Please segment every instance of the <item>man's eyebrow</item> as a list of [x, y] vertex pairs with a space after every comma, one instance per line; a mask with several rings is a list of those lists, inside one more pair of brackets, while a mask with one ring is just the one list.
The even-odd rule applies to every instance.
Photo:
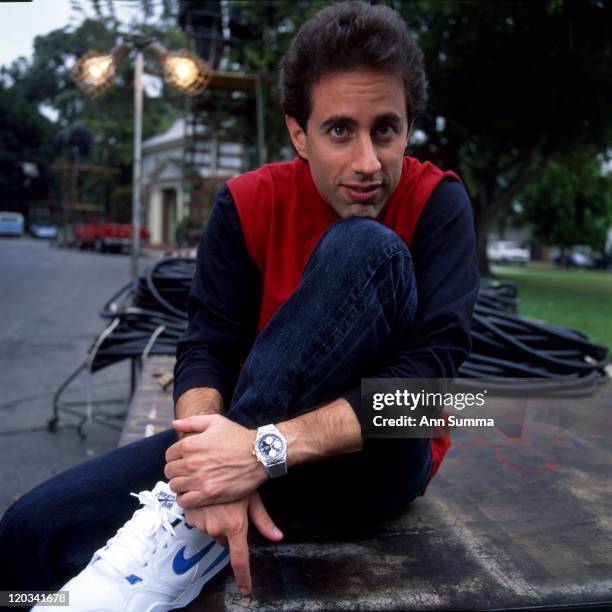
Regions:
[[353, 118], [346, 116], [334, 115], [329, 117], [324, 121], [320, 125], [321, 129], [326, 130], [336, 125], [353, 125], [357, 122]]
[[[357, 122], [352, 118], [348, 116], [338, 115], [333, 115], [324, 120], [319, 127], [324, 131], [336, 125], [355, 125]], [[403, 119], [397, 113], [389, 112], [376, 116], [373, 122], [374, 125], [382, 123], [390, 123], [394, 125], [400, 125]]]
[[375, 123], [383, 123], [385, 122], [397, 125], [401, 124], [402, 120], [401, 116], [393, 112], [388, 112], [376, 117]]

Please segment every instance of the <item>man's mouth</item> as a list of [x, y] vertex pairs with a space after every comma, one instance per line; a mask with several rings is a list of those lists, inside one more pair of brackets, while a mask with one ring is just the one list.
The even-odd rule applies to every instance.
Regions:
[[341, 186], [347, 198], [357, 203], [368, 203], [378, 197], [382, 191], [382, 183], [360, 184], [353, 184], [343, 183]]

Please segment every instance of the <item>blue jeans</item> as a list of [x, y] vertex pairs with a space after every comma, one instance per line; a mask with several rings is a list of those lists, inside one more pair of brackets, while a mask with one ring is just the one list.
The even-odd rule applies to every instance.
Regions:
[[[351, 218], [334, 223], [321, 238], [306, 266], [301, 283], [257, 338], [238, 379], [227, 416], [248, 428], [279, 422], [311, 410], [358, 385], [361, 377], [373, 375], [383, 367], [410, 335], [416, 309], [417, 293], [410, 253], [399, 236], [374, 220]], [[137, 506], [128, 493], [152, 488], [156, 481], [164, 479], [164, 451], [177, 439], [173, 431], [168, 431], [108, 452], [44, 482], [9, 507], [0, 524], [0, 590], [30, 589], [55, 590], [85, 566], [93, 555], [133, 513]], [[363, 451], [291, 468], [287, 476], [264, 483], [259, 491], [272, 517], [290, 538], [292, 529], [315, 529], [317, 534], [357, 529], [368, 531], [381, 521], [394, 516], [425, 489], [431, 468], [429, 439], [366, 439]]]

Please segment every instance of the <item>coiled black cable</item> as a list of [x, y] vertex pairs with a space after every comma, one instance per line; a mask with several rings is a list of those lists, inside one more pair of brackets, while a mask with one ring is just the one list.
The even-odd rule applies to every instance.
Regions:
[[[195, 260], [188, 258], [172, 258], [159, 261], [148, 270], [136, 283], [130, 282], [114, 294], [101, 309], [100, 314], [103, 318], [119, 320], [119, 324], [99, 346], [92, 363], [92, 371], [96, 371], [122, 360], [141, 357], [144, 350], [148, 348], [148, 354], [174, 355], [177, 341], [187, 328], [187, 316], [186, 307], [188, 293], [195, 270]], [[148, 344], [153, 337], [153, 342], [149, 348]]]
[[[512, 282], [483, 279], [474, 312], [472, 334], [472, 352], [459, 370], [459, 378], [495, 378], [499, 387], [517, 388], [516, 380], [510, 382], [506, 379], [552, 379], [571, 385], [571, 393], [590, 393], [596, 384], [606, 376], [605, 368], [608, 363], [608, 352], [606, 347], [590, 342], [584, 334], [578, 331], [533, 320], [517, 314], [518, 287]], [[140, 356], [154, 333], [158, 334], [149, 350], [151, 354], [173, 355], [178, 340], [187, 327], [186, 304], [191, 281], [195, 272], [195, 260], [188, 258], [170, 258], [156, 262], [137, 283], [131, 283], [121, 288], [103, 307], [100, 314], [105, 318], [119, 319], [119, 324], [100, 346], [91, 366], [94, 371], [121, 360]]]
[[[518, 303], [518, 288], [511, 283], [483, 279], [474, 312], [472, 332], [472, 351], [459, 370], [458, 377], [463, 378], [481, 378], [496, 379], [492, 387], [487, 380], [487, 386], [504, 392], [527, 393], [538, 389], [543, 381], [531, 382], [519, 379], [548, 379], [555, 382], [555, 392], [568, 398], [591, 394], [607, 375], [605, 369], [609, 361], [607, 347], [590, 342], [584, 334], [576, 330], [548, 324], [515, 314]], [[463, 380], [461, 386], [469, 386], [469, 381]]]

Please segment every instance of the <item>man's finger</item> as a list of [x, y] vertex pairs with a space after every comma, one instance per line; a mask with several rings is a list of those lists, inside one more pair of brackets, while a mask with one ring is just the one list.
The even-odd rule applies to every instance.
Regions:
[[247, 540], [247, 529], [245, 528], [237, 533], [231, 534], [227, 534], [230, 553], [230, 561], [237, 584], [242, 594], [246, 595], [250, 593], [252, 587], [249, 560], [249, 552]]
[[185, 464], [180, 458], [175, 460], [167, 461], [167, 462], [164, 468], [164, 473], [165, 477], [169, 480], [173, 478], [180, 477], [188, 477], [191, 475], [190, 471], [186, 468]]
[[196, 488], [193, 483], [189, 477], [184, 477], [180, 476], [178, 477], [173, 477], [169, 479], [169, 484], [170, 488], [174, 493], [179, 494], [185, 493], [193, 490]]
[[177, 460], [182, 458], [181, 450], [180, 449], [179, 442], [177, 442], [172, 445], [168, 447], [165, 453], [165, 459], [167, 463], [172, 461]]
[[177, 494], [176, 499], [179, 506], [184, 509], [191, 509], [210, 504], [204, 504], [204, 500], [200, 492], [192, 490], [186, 492]]
[[258, 492], [256, 491], [251, 494], [249, 504], [249, 514], [252, 522], [263, 536], [272, 541], [280, 541], [284, 536], [280, 529], [278, 529], [268, 513], [264, 505]]
[[176, 431], [185, 433], [190, 432], [203, 432], [208, 428], [215, 419], [216, 415], [199, 415], [173, 421], [172, 426]]

